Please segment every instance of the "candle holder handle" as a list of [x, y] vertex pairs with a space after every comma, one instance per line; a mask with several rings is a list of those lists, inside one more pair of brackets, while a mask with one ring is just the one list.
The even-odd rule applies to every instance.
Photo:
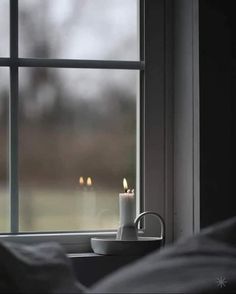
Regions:
[[162, 244], [164, 247], [165, 241], [165, 224], [163, 219], [158, 213], [151, 211], [146, 211], [138, 215], [134, 222], [134, 224], [137, 230], [138, 230], [138, 225], [140, 221], [143, 217], [147, 215], [151, 215], [155, 216], [159, 220], [161, 227], [161, 236], [160, 236], [162, 239]]

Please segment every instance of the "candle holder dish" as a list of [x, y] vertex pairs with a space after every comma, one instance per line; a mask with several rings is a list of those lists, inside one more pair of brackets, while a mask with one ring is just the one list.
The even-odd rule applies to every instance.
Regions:
[[[165, 241], [165, 224], [163, 219], [157, 212], [147, 211], [142, 213], [136, 218], [134, 222], [134, 226], [132, 229], [132, 233], [130, 239], [126, 235], [124, 239], [122, 239], [121, 231], [130, 233], [131, 228], [121, 227], [118, 230], [117, 234], [117, 238], [91, 238], [91, 246], [94, 252], [95, 253], [103, 255], [144, 255], [150, 252], [160, 248], [164, 245]], [[133, 230], [134, 228], [137, 233], [138, 229], [138, 225], [141, 219], [147, 215], [151, 215], [155, 216], [159, 220], [161, 227], [161, 232], [160, 237], [145, 237], [137, 236], [137, 238], [134, 238], [134, 234]]]

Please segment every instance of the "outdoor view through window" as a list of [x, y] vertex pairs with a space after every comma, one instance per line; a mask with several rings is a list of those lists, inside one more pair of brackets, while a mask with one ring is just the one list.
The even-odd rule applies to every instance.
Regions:
[[[125, 176], [131, 188], [136, 188], [136, 141], [138, 136], [137, 127], [137, 108], [139, 96], [139, 70], [27, 67], [19, 67], [19, 109], [18, 113], [19, 145], [18, 155], [19, 159], [18, 173], [19, 177], [19, 232], [39, 232], [116, 229], [119, 221], [119, 203], [118, 195], [122, 190], [122, 181]], [[138, 34], [138, 0], [19, 0], [19, 58], [52, 58], [96, 60], [139, 61]], [[0, 67], [0, 232], [10, 232], [10, 223], [9, 166], [9, 122], [9, 67]], [[0, 0], [0, 57], [9, 57], [9, 0]]]

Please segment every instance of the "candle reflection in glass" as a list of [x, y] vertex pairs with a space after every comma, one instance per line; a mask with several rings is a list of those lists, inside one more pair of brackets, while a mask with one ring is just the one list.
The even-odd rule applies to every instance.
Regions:
[[82, 181], [81, 180], [81, 184], [83, 184], [83, 189], [81, 194], [80, 203], [81, 208], [80, 210], [81, 214], [79, 220], [80, 218], [80, 227], [82, 230], [93, 229], [93, 224], [97, 221], [95, 220], [96, 216], [96, 191], [95, 193], [93, 182], [91, 177], [87, 177], [86, 183], [86, 187]]

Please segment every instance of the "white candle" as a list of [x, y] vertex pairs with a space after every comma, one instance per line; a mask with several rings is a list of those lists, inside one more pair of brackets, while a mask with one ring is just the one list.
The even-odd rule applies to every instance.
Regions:
[[130, 226], [134, 225], [135, 213], [135, 196], [133, 191], [128, 190], [128, 187], [126, 179], [123, 179], [123, 184], [125, 192], [119, 194], [119, 200], [120, 220], [120, 226]]

